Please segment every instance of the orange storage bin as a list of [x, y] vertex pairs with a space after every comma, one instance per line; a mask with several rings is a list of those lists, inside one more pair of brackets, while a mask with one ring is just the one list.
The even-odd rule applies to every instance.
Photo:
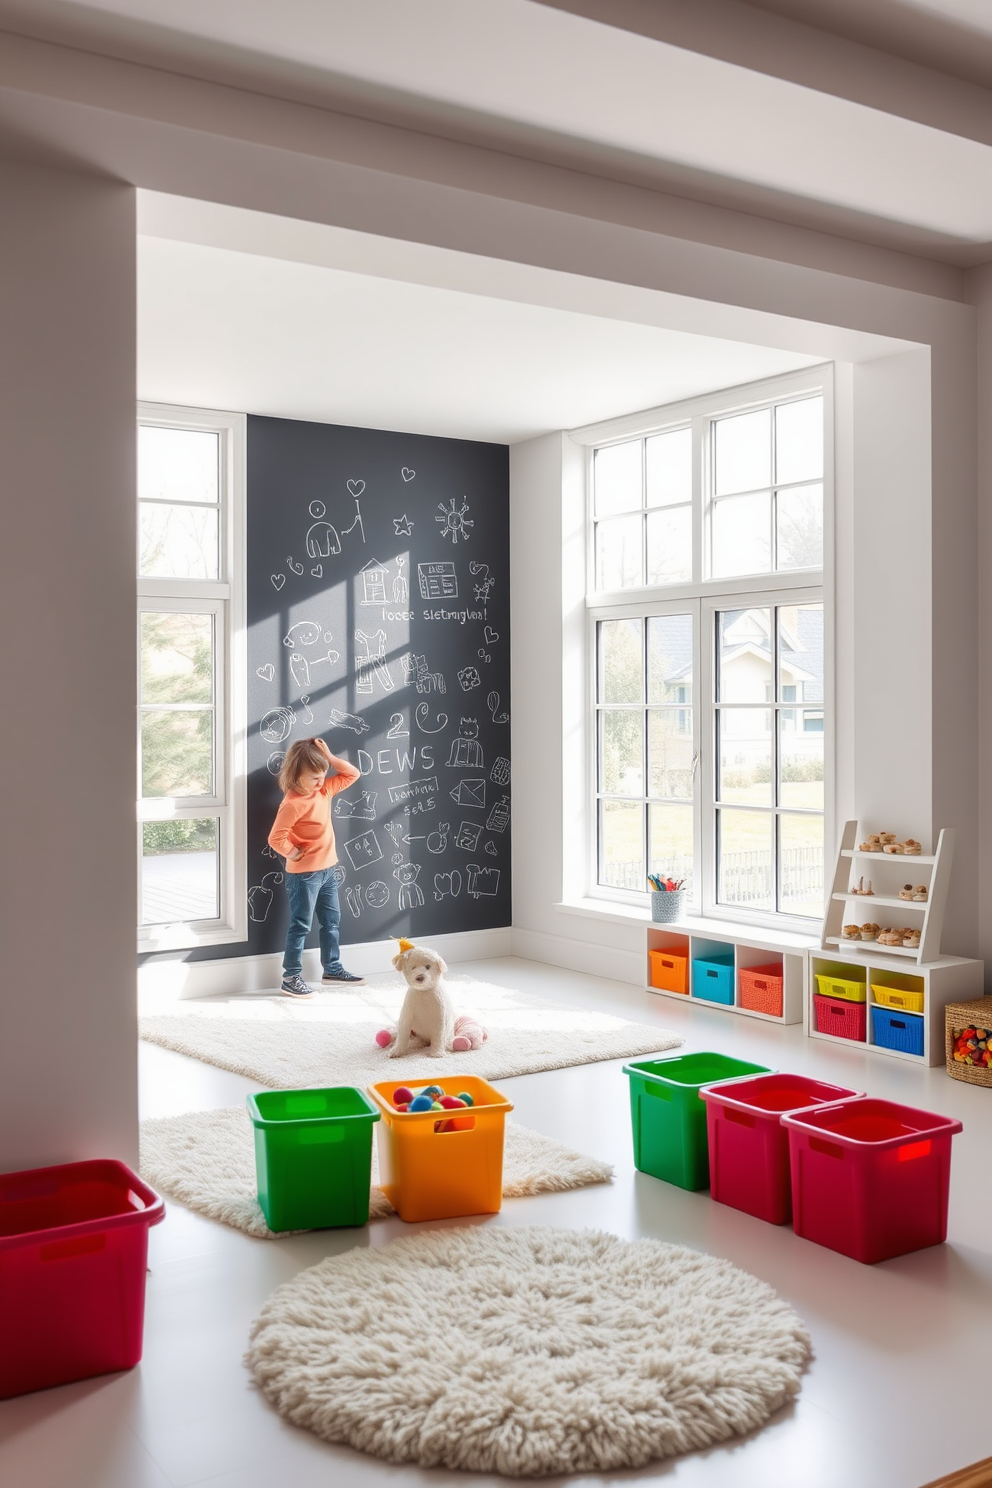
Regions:
[[[405, 1082], [399, 1070], [395, 1078], [367, 1087], [383, 1117], [377, 1128], [380, 1187], [403, 1221], [412, 1222], [494, 1213], [501, 1209], [505, 1115], [514, 1108], [505, 1096], [479, 1077], [464, 1075]], [[464, 1092], [472, 1097], [473, 1107], [457, 1114], [432, 1112], [398, 1112], [391, 1101], [394, 1090], [406, 1082], [415, 1090], [434, 1083], [450, 1096]]]
[[651, 950], [649, 954], [651, 970], [651, 985], [659, 989], [684, 994], [689, 993], [688, 965], [689, 959], [687, 951], [683, 954], [666, 950]]
[[783, 1012], [783, 967], [781, 962], [761, 967], [740, 968], [738, 973], [739, 979], [739, 1006], [746, 1009], [781, 1017]]

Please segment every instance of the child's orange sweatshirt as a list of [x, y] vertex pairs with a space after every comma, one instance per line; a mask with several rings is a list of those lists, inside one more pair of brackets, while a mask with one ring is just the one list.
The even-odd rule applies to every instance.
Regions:
[[[335, 758], [331, 767], [338, 773], [328, 774], [319, 790], [309, 795], [286, 792], [268, 837], [268, 844], [281, 856], [286, 858], [285, 870], [290, 873], [311, 872], [331, 866], [337, 862], [334, 833], [331, 818], [331, 798], [360, 779], [360, 771], [343, 759]], [[292, 861], [288, 855], [297, 847], [304, 849], [301, 857]]]

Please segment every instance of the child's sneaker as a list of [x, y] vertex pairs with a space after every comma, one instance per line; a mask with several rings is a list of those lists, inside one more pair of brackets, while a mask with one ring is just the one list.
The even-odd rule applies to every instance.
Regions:
[[300, 974], [285, 976], [282, 981], [280, 990], [285, 995], [299, 999], [312, 997], [313, 993], [311, 988], [303, 979]]
[[365, 978], [347, 971], [342, 967], [333, 971], [324, 971], [322, 978], [322, 984], [351, 985], [365, 985]]

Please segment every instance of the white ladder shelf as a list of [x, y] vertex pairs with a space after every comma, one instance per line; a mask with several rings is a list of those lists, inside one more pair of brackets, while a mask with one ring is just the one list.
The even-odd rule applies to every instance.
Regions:
[[[821, 949], [840, 947], [894, 958], [909, 959], [919, 964], [938, 960], [956, 834], [953, 828], [941, 829], [935, 853], [912, 856], [859, 851], [858, 823], [850, 820], [845, 824], [823, 925]], [[872, 942], [848, 940], [842, 936], [842, 926], [848, 921], [848, 905], [858, 905], [857, 920], [870, 919], [880, 922], [910, 913], [905, 923], [920, 927], [920, 947], [887, 946]], [[905, 882], [911, 876], [927, 883], [927, 899], [923, 903], [899, 900], [895, 879]], [[851, 883], [864, 876], [880, 885], [871, 896], [851, 894]], [[893, 911], [884, 917], [874, 911]]]

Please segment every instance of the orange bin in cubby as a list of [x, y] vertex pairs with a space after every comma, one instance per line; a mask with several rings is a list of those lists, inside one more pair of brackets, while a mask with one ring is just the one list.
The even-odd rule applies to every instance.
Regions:
[[649, 954], [651, 970], [651, 985], [659, 989], [684, 994], [689, 993], [688, 966], [688, 947], [684, 954], [677, 951], [661, 950], [651, 950]]
[[447, 1095], [469, 1094], [474, 1105], [459, 1112], [399, 1112], [393, 1104], [392, 1094], [403, 1081], [399, 1077], [367, 1087], [383, 1118], [377, 1129], [380, 1186], [402, 1220], [410, 1222], [495, 1213], [501, 1209], [505, 1115], [514, 1108], [505, 1096], [479, 1077], [462, 1075], [410, 1083], [415, 1091], [429, 1082], [437, 1085]]

